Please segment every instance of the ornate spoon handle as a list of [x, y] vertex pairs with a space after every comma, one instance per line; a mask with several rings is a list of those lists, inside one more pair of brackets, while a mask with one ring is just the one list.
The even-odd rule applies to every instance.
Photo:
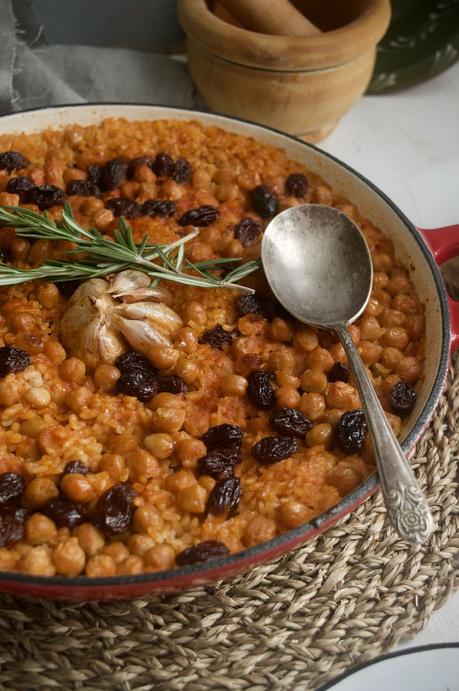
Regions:
[[392, 430], [372, 385], [367, 375], [364, 365], [345, 325], [340, 325], [335, 329], [344, 347], [358, 387], [372, 437], [380, 481], [386, 505], [393, 525], [400, 536], [408, 542], [420, 544], [426, 541], [433, 530], [433, 519], [426, 500]]

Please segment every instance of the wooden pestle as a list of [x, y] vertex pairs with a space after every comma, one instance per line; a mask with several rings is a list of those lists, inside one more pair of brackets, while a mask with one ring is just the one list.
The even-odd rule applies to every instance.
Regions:
[[308, 36], [321, 33], [319, 29], [313, 24], [287, 0], [219, 0], [219, 4], [224, 8], [247, 29], [272, 35], [295, 36]]

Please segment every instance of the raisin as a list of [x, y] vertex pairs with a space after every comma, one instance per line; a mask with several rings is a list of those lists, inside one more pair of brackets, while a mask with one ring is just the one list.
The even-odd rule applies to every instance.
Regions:
[[13, 170], [17, 170], [25, 168], [30, 165], [30, 161], [22, 154], [18, 152], [12, 151], [7, 151], [0, 154], [0, 170], [7, 170], [9, 174]]
[[27, 192], [27, 202], [38, 206], [40, 210], [46, 210], [53, 206], [61, 205], [64, 204], [65, 199], [64, 192], [59, 188], [53, 185], [45, 185], [41, 186], [35, 186]]
[[255, 211], [263, 218], [268, 218], [277, 214], [279, 209], [279, 201], [277, 195], [265, 185], [259, 185], [250, 191], [250, 200]]
[[239, 426], [225, 423], [211, 427], [208, 430], [201, 438], [205, 445], [208, 451], [219, 448], [230, 447], [241, 447], [243, 440], [243, 432]]
[[140, 401], [145, 403], [150, 401], [159, 391], [159, 386], [158, 377], [148, 371], [139, 369], [137, 370], [131, 370], [121, 375], [117, 382], [117, 392], [127, 395], [135, 397]]
[[293, 408], [283, 407], [272, 413], [270, 419], [271, 424], [276, 431], [277, 432], [284, 436], [292, 436], [303, 437], [312, 427], [312, 423], [302, 412]]
[[207, 503], [207, 511], [212, 514], [217, 515], [228, 511], [228, 517], [235, 515], [241, 496], [241, 487], [239, 478], [231, 477], [227, 477], [219, 479], [209, 495]]
[[117, 483], [99, 497], [96, 505], [95, 514], [95, 521], [105, 534], [112, 535], [124, 532], [129, 526], [131, 522], [134, 509], [133, 501], [135, 496], [135, 492], [130, 483]]
[[48, 501], [40, 508], [40, 512], [44, 514], [54, 521], [58, 527], [63, 527], [72, 528], [86, 521], [86, 515], [85, 507], [82, 505], [74, 503], [62, 497], [58, 497]]
[[142, 213], [142, 206], [137, 202], [129, 198], [118, 197], [109, 199], [106, 203], [106, 207], [112, 211], [116, 217], [122, 216], [128, 219], [138, 218]]
[[239, 315], [244, 316], [248, 314], [257, 314], [263, 317], [270, 322], [277, 316], [288, 316], [279, 303], [263, 296], [257, 293], [252, 294], [243, 295], [236, 299], [236, 308]]
[[142, 370], [156, 375], [157, 371], [146, 357], [140, 353], [132, 351], [124, 354], [118, 357], [114, 365], [124, 374], [134, 370]]
[[57, 284], [60, 292], [64, 297], [69, 298], [81, 284], [83, 282], [76, 279], [74, 280], [62, 281]]
[[24, 524], [28, 514], [25, 509], [15, 509], [17, 510], [5, 513], [0, 515], [0, 547], [9, 547], [24, 537]]
[[155, 200], [151, 199], [145, 201], [142, 206], [142, 215], [153, 217], [169, 217], [173, 215], [176, 211], [176, 206], [175, 202], [168, 200]]
[[159, 377], [159, 392], [165, 392], [175, 394], [185, 393], [188, 390], [182, 378], [177, 375], [163, 375]]
[[403, 381], [398, 381], [393, 387], [390, 394], [390, 404], [392, 411], [402, 417], [408, 415], [413, 410], [416, 403], [416, 392], [411, 386]]
[[70, 461], [66, 463], [62, 474], [79, 474], [86, 475], [89, 471], [89, 467], [82, 462], [78, 460], [73, 460], [75, 461]]
[[175, 161], [171, 175], [173, 180], [178, 183], [190, 183], [192, 175], [192, 168], [189, 162], [184, 159], [180, 158]]
[[173, 171], [174, 167], [174, 162], [172, 158], [167, 154], [162, 152], [157, 154], [154, 160], [152, 165], [152, 169], [155, 174], [160, 177], [170, 177]]
[[93, 182], [89, 180], [71, 180], [67, 185], [66, 194], [70, 196], [74, 195], [86, 197], [93, 196], [98, 198], [101, 194], [99, 187]]
[[269, 409], [275, 404], [275, 393], [271, 383], [271, 374], [261, 369], [251, 371], [248, 377], [248, 387], [247, 392], [251, 400], [261, 409]]
[[219, 211], [216, 207], [209, 205], [204, 205], [185, 212], [178, 221], [179, 225], [183, 227], [184, 226], [190, 225], [198, 227], [205, 227], [216, 221], [219, 215]]
[[115, 158], [108, 161], [101, 167], [97, 183], [103, 191], [107, 191], [112, 190], [118, 187], [126, 181], [127, 169], [128, 163], [122, 158]]
[[0, 507], [3, 507], [15, 501], [19, 500], [25, 488], [25, 482], [23, 476], [17, 473], [10, 472], [0, 474]]
[[232, 445], [224, 448], [216, 448], [211, 450], [204, 456], [198, 460], [198, 473], [201, 475], [208, 475], [218, 480], [223, 477], [233, 476], [234, 467], [239, 461], [240, 447], [236, 445]]
[[235, 238], [239, 240], [244, 247], [251, 247], [258, 239], [262, 232], [262, 226], [260, 222], [252, 218], [248, 217], [243, 219], [235, 225], [234, 232]]
[[353, 453], [358, 451], [362, 448], [367, 431], [367, 424], [364, 411], [359, 409], [346, 412], [342, 415], [336, 427], [337, 439], [339, 445], [343, 451]]
[[201, 343], [207, 343], [213, 347], [213, 348], [220, 349], [225, 345], [231, 345], [234, 339], [234, 332], [224, 330], [221, 325], [217, 325], [203, 334], [200, 340]]
[[6, 187], [6, 191], [9, 193], [16, 194], [20, 197], [20, 201], [23, 203], [28, 203], [28, 195], [31, 190], [35, 187], [35, 184], [31, 178], [27, 176], [17, 176], [19, 177], [14, 177], [9, 180]]
[[287, 194], [293, 196], [297, 198], [303, 197], [306, 193], [308, 188], [308, 181], [305, 175], [300, 173], [293, 173], [287, 177], [285, 184], [285, 190]]
[[20, 372], [27, 368], [30, 364], [30, 357], [28, 353], [20, 348], [13, 346], [4, 346], [0, 348], [0, 377], [5, 377], [7, 374], [12, 373]]
[[261, 464], [269, 465], [287, 458], [293, 455], [299, 449], [299, 443], [296, 438], [289, 436], [268, 436], [258, 441], [252, 449], [252, 454]]
[[229, 554], [229, 550], [225, 544], [216, 540], [208, 540], [194, 545], [185, 549], [176, 555], [176, 561], [177, 565], [187, 565], [205, 561], [214, 557], [225, 556]]
[[338, 361], [333, 366], [331, 370], [328, 375], [328, 381], [333, 383], [337, 381], [341, 381], [347, 383], [350, 375], [350, 368], [344, 364]]
[[137, 157], [131, 160], [128, 165], [126, 173], [128, 179], [134, 178], [136, 170], [140, 165], [146, 164], [151, 168], [153, 164], [153, 159], [148, 156], [140, 156], [142, 157]]
[[88, 180], [97, 185], [99, 185], [99, 182], [101, 174], [101, 166], [95, 164], [91, 164], [88, 168], [87, 170]]

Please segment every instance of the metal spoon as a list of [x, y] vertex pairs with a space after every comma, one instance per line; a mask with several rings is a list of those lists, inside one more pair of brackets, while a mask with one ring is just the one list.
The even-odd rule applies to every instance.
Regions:
[[426, 501], [385, 415], [359, 354], [349, 334], [348, 325], [355, 321], [364, 311], [371, 293], [373, 269], [369, 249], [363, 236], [357, 227], [345, 214], [334, 208], [315, 204], [307, 204], [289, 208], [275, 217], [266, 228], [262, 243], [262, 261], [267, 280], [280, 303], [295, 317], [308, 325], [334, 331], [339, 337], [343, 345], [356, 381], [372, 437], [379, 475], [385, 501], [393, 525], [402, 538], [413, 543], [423, 543], [433, 531], [433, 519]]

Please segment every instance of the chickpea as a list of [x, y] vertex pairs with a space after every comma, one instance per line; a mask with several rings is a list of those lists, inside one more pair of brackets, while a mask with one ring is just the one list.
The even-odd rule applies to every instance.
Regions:
[[376, 272], [380, 272], [389, 273], [391, 270], [393, 265], [392, 258], [388, 254], [382, 253], [373, 253], [372, 259], [373, 261], [373, 267]]
[[9, 571], [14, 569], [17, 559], [17, 555], [11, 551], [5, 548], [0, 548], [0, 571]]
[[192, 384], [197, 380], [200, 375], [200, 370], [198, 365], [190, 359], [184, 359], [175, 366], [175, 372], [183, 379], [186, 384]]
[[401, 294], [403, 295], [398, 295], [393, 298], [392, 303], [393, 308], [407, 315], [413, 315], [419, 313], [419, 305], [417, 301], [414, 296], [407, 295]]
[[175, 346], [179, 349], [189, 354], [193, 353], [196, 349], [198, 344], [198, 339], [197, 335], [191, 327], [183, 327], [177, 331], [174, 337]]
[[395, 295], [403, 293], [410, 293], [412, 290], [412, 285], [410, 281], [406, 275], [402, 274], [393, 274], [390, 279], [387, 286], [387, 290], [391, 295]]
[[[21, 432], [22, 434], [31, 438], [37, 438], [42, 431], [47, 427], [47, 424], [43, 418], [39, 416], [35, 416], [24, 421], [21, 425]], [[1, 401], [1, 395], [0, 398]]]
[[300, 387], [300, 378], [292, 374], [288, 371], [283, 370], [279, 370], [275, 372], [276, 381], [279, 387], [287, 387], [292, 388], [296, 390]]
[[44, 345], [44, 353], [49, 360], [54, 364], [58, 365], [66, 359], [66, 354], [65, 350], [61, 344], [56, 340], [52, 339], [48, 339]]
[[112, 558], [117, 565], [125, 561], [129, 555], [129, 551], [127, 547], [123, 543], [119, 542], [114, 542], [102, 548], [102, 553]]
[[331, 189], [328, 185], [322, 184], [318, 184], [315, 188], [313, 192], [313, 201], [322, 204], [331, 206], [333, 202], [333, 194]]
[[351, 410], [359, 407], [359, 398], [354, 387], [341, 381], [338, 381], [328, 384], [325, 396], [325, 400], [328, 407], [333, 408], [340, 408], [346, 410]]
[[163, 543], [153, 546], [144, 556], [145, 565], [151, 566], [158, 570], [163, 570], [173, 567], [175, 560], [175, 551], [168, 545]]
[[134, 575], [142, 573], [144, 569], [143, 559], [139, 556], [133, 555], [129, 555], [124, 562], [121, 562], [117, 567], [117, 573], [121, 575]]
[[25, 539], [32, 545], [40, 545], [47, 542], [52, 542], [56, 536], [57, 530], [55, 523], [48, 517], [40, 513], [33, 513], [27, 520], [25, 527]]
[[417, 339], [421, 336], [424, 325], [424, 318], [420, 315], [414, 315], [406, 318], [405, 324], [405, 328], [409, 338], [413, 340]]
[[292, 371], [295, 367], [295, 356], [293, 352], [289, 349], [282, 346], [271, 353], [269, 360], [269, 369], [276, 371], [280, 370], [287, 371]]
[[75, 168], [69, 168], [69, 167], [64, 170], [63, 175], [63, 179], [66, 184], [73, 180], [87, 180], [87, 173], [81, 169]]
[[206, 475], [203, 475], [199, 477], [199, 484], [206, 490], [208, 494], [214, 489], [216, 482], [216, 480], [210, 476]]
[[411, 356], [407, 356], [399, 360], [395, 367], [396, 371], [400, 376], [403, 381], [410, 384], [416, 383], [420, 377], [422, 373], [422, 364], [415, 358]]
[[152, 424], [156, 432], [165, 432], [171, 434], [180, 430], [185, 420], [186, 414], [184, 407], [174, 404], [165, 405], [156, 407], [155, 401], [162, 394], [160, 394], [154, 398], [152, 403], [155, 407], [151, 419]]
[[372, 341], [377, 340], [381, 336], [384, 331], [381, 327], [378, 319], [374, 316], [365, 316], [361, 319], [360, 326], [360, 331], [362, 339], [366, 341]]
[[169, 434], [163, 433], [156, 433], [145, 437], [144, 442], [145, 447], [159, 460], [163, 460], [169, 457], [175, 449], [175, 441]]
[[266, 517], [261, 515], [257, 515], [251, 520], [249, 522], [246, 527], [242, 536], [242, 542], [247, 547], [253, 546], [270, 540], [275, 537], [277, 530], [275, 521]]
[[133, 518], [133, 529], [139, 532], [144, 532], [151, 528], [159, 528], [162, 523], [161, 517], [157, 510], [152, 506], [148, 505], [143, 505], [135, 510]]
[[190, 513], [199, 514], [203, 513], [206, 507], [207, 497], [208, 495], [206, 489], [196, 482], [194, 484], [179, 490], [177, 494], [177, 504], [179, 508]]
[[206, 169], [202, 168], [198, 168], [193, 171], [192, 178], [192, 183], [194, 187], [199, 188], [210, 188], [212, 179], [211, 175]]
[[295, 500], [291, 499], [283, 503], [279, 508], [279, 519], [282, 525], [286, 528], [292, 528], [297, 527], [305, 523], [313, 517], [313, 512], [305, 505]]
[[396, 348], [391, 347], [387, 347], [383, 349], [381, 357], [381, 362], [383, 365], [391, 370], [395, 368], [398, 362], [403, 358], [403, 354]]
[[275, 392], [277, 404], [279, 407], [283, 407], [294, 408], [299, 404], [300, 400], [300, 395], [298, 391], [294, 388], [290, 386], [280, 386]]
[[302, 396], [298, 405], [299, 410], [305, 414], [309, 419], [313, 421], [320, 417], [320, 415], [324, 412], [325, 408], [325, 401], [323, 396], [317, 393], [307, 393]]
[[382, 347], [379, 345], [370, 341], [362, 341], [359, 345], [358, 350], [361, 357], [364, 363], [369, 366], [377, 362], [381, 356], [382, 351]]
[[353, 343], [357, 346], [360, 342], [361, 335], [361, 331], [360, 327], [356, 324], [351, 324], [348, 326], [348, 330], [351, 336]]
[[247, 389], [248, 383], [246, 378], [240, 375], [234, 374], [228, 374], [223, 377], [220, 383], [220, 389], [223, 396], [230, 396], [240, 398], [244, 396]]
[[318, 340], [317, 335], [311, 328], [305, 327], [300, 329], [295, 333], [293, 341], [294, 341], [294, 345], [300, 348], [309, 353], [317, 349], [318, 345]]
[[26, 508], [33, 509], [38, 508], [54, 497], [58, 496], [59, 492], [55, 484], [51, 479], [45, 478], [34, 478], [26, 487], [23, 496], [23, 501]]
[[51, 244], [46, 240], [37, 240], [32, 245], [28, 255], [28, 261], [32, 264], [40, 265], [49, 257]]
[[148, 353], [148, 357], [154, 366], [161, 370], [168, 369], [177, 363], [179, 356], [179, 352], [177, 349], [170, 346], [154, 346], [149, 349]]
[[270, 334], [273, 339], [280, 342], [290, 342], [293, 337], [293, 331], [291, 326], [288, 322], [283, 319], [279, 317], [275, 317], [271, 324], [270, 329]]
[[327, 477], [328, 483], [337, 489], [341, 497], [343, 497], [359, 485], [361, 480], [359, 475], [353, 467], [342, 462], [330, 470]]
[[402, 326], [406, 320], [406, 316], [401, 312], [397, 310], [393, 309], [386, 309], [383, 313], [381, 317], [381, 324], [385, 327]]
[[51, 576], [55, 575], [56, 571], [52, 561], [48, 550], [42, 546], [37, 546], [30, 550], [21, 560], [20, 566], [22, 571], [39, 576]]
[[308, 393], [324, 393], [327, 386], [327, 378], [323, 371], [316, 369], [309, 369], [304, 372], [301, 381], [301, 386], [304, 391]]
[[77, 473], [64, 474], [61, 483], [61, 490], [71, 501], [79, 503], [87, 503], [96, 498], [96, 494], [93, 488], [84, 475]]
[[127, 542], [127, 546], [131, 553], [132, 554], [143, 557], [154, 545], [154, 541], [148, 534], [144, 533], [138, 533], [129, 537]]
[[100, 364], [94, 372], [94, 380], [97, 387], [105, 392], [113, 391], [117, 382], [121, 375], [120, 371], [116, 366], [105, 364]]
[[323, 423], [329, 423], [335, 428], [342, 416], [345, 411], [342, 409], [330, 408], [325, 410], [318, 420], [318, 422]]
[[398, 436], [400, 432], [401, 428], [401, 419], [399, 416], [386, 412], [386, 416], [395, 435]]
[[396, 326], [387, 328], [382, 339], [384, 345], [396, 348], [400, 350], [404, 350], [407, 345], [409, 340], [408, 335], [406, 331], [403, 327]]
[[20, 202], [20, 198], [19, 195], [5, 192], [1, 192], [0, 195], [0, 205], [3, 206], [18, 206]]
[[56, 454], [60, 451], [67, 436], [67, 432], [66, 429], [58, 425], [50, 427], [46, 427], [43, 431], [39, 433], [38, 438], [39, 445], [44, 454], [45, 453], [51, 455]]
[[16, 404], [20, 399], [20, 392], [12, 377], [10, 380], [7, 376], [6, 380], [0, 381], [0, 404], [7, 407]]
[[210, 425], [210, 417], [208, 413], [201, 409], [196, 412], [193, 412], [187, 415], [183, 426], [184, 430], [190, 435], [197, 438], [202, 436], [208, 429]]
[[86, 575], [90, 577], [108, 577], [116, 575], [116, 565], [113, 559], [109, 555], [98, 554], [88, 559], [85, 570]]
[[106, 228], [114, 221], [115, 217], [113, 213], [108, 209], [103, 208], [98, 210], [94, 213], [93, 220], [94, 225], [100, 230], [104, 230]]
[[258, 335], [264, 332], [266, 328], [266, 320], [259, 315], [255, 314], [248, 314], [244, 316], [239, 318], [238, 323], [238, 328], [241, 334], [245, 336]]
[[206, 454], [207, 451], [204, 443], [198, 439], [188, 438], [177, 443], [176, 450], [176, 455], [178, 459], [182, 464], [184, 468], [192, 470], [196, 467], [197, 460]]
[[85, 477], [93, 489], [97, 497], [101, 495], [111, 487], [113, 483], [108, 472], [104, 471], [96, 473], [91, 473], [85, 476]]
[[179, 470], [179, 471], [170, 475], [166, 478], [165, 485], [166, 489], [170, 492], [177, 494], [181, 490], [192, 486], [197, 483], [194, 474], [186, 470]]
[[205, 307], [200, 303], [196, 301], [192, 301], [187, 303], [184, 310], [183, 318], [186, 323], [192, 326], [202, 326], [206, 324], [207, 319], [207, 315]]
[[383, 272], [377, 272], [375, 271], [373, 275], [373, 287], [375, 288], [382, 289], [386, 289], [388, 285], [389, 281], [389, 278], [387, 274]]
[[84, 362], [74, 357], [72, 357], [65, 360], [62, 363], [59, 368], [60, 376], [65, 380], [72, 383], [81, 383], [85, 376], [86, 367]]
[[371, 296], [368, 302], [365, 310], [365, 314], [371, 316], [377, 317], [380, 316], [384, 309], [384, 307], [375, 297]]
[[312, 428], [306, 435], [306, 444], [310, 447], [322, 445], [326, 448], [330, 447], [333, 441], [333, 426], [329, 423], [320, 423], [312, 427]]
[[36, 408], [40, 408], [44, 407], [50, 403], [51, 399], [51, 395], [49, 391], [43, 387], [32, 387], [28, 389], [25, 395], [26, 401]]
[[88, 405], [90, 400], [92, 396], [90, 389], [85, 386], [81, 386], [68, 392], [65, 396], [65, 402], [68, 407], [74, 412], [78, 414], [84, 407]]
[[127, 463], [129, 470], [129, 477], [138, 481], [141, 479], [146, 479], [156, 477], [160, 474], [160, 468], [159, 461], [149, 452], [143, 449], [139, 449], [130, 453], [127, 459]]
[[306, 360], [308, 366], [312, 369], [317, 369], [326, 372], [330, 371], [334, 365], [334, 361], [332, 356], [329, 351], [321, 347], [317, 347], [317, 348], [308, 353]]
[[58, 288], [55, 284], [47, 282], [39, 285], [37, 293], [40, 302], [45, 309], [54, 309], [57, 305], [60, 297]]
[[73, 536], [78, 538], [78, 542], [87, 557], [92, 557], [98, 553], [103, 549], [105, 542], [102, 532], [90, 523], [84, 523], [73, 529]]
[[103, 200], [95, 197], [89, 197], [84, 200], [81, 206], [81, 212], [90, 217], [93, 217], [96, 212], [101, 210], [105, 208]]
[[127, 480], [128, 476], [125, 460], [121, 455], [113, 453], [106, 453], [102, 458], [98, 469], [101, 471], [106, 471], [114, 482], [123, 482]]
[[10, 247], [11, 254], [14, 261], [24, 261], [28, 254], [30, 249], [30, 245], [29, 241], [19, 237], [15, 237], [11, 242]]
[[86, 558], [84, 551], [80, 546], [76, 537], [72, 537], [59, 543], [54, 549], [52, 553], [52, 560], [57, 573], [69, 576], [77, 576], [84, 569]]

